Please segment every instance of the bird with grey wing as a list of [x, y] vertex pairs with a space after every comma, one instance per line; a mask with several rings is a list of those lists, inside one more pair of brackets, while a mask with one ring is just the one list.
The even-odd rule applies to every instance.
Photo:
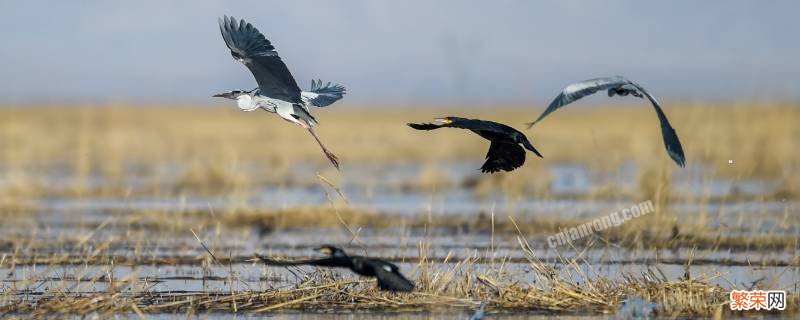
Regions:
[[533, 122], [527, 124], [529, 128], [543, 119], [549, 114], [566, 105], [602, 90], [607, 90], [608, 97], [612, 97], [616, 95], [623, 96], [631, 95], [640, 98], [647, 98], [651, 103], [654, 108], [659, 120], [661, 128], [663, 141], [669, 156], [682, 168], [685, 164], [685, 157], [682, 146], [676, 132], [670, 123], [657, 100], [639, 85], [621, 76], [616, 76], [612, 77], [592, 79], [568, 85], [550, 104], [542, 114]]
[[333, 166], [339, 169], [338, 158], [326, 148], [314, 130], [318, 122], [310, 113], [311, 107], [326, 107], [341, 99], [345, 93], [345, 88], [337, 84], [333, 85], [329, 82], [323, 86], [321, 80], [312, 81], [310, 91], [302, 91], [271, 43], [260, 31], [244, 20], [238, 20], [233, 17], [225, 16], [219, 20], [219, 25], [222, 36], [234, 59], [242, 63], [251, 71], [259, 87], [249, 91], [243, 90], [234, 90], [213, 96], [236, 100], [239, 108], [244, 111], [253, 111], [259, 109], [276, 114], [285, 120], [306, 129], [315, 139]]

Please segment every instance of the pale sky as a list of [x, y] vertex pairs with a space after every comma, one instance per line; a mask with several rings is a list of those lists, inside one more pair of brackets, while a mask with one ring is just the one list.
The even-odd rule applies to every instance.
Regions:
[[211, 94], [238, 88], [256, 87], [249, 70], [231, 58], [218, 31], [217, 17], [227, 14], [248, 20], [270, 39], [303, 88], [314, 78], [341, 83], [348, 88], [347, 102], [386, 104], [413, 103], [547, 103], [569, 82], [607, 75], [624, 75], [638, 82], [663, 100], [732, 100], [737, 99], [800, 100], [800, 1], [383, 1], [349, 1], [1, 1], [0, 38], [0, 103], [21, 102], [129, 101], [211, 103]]

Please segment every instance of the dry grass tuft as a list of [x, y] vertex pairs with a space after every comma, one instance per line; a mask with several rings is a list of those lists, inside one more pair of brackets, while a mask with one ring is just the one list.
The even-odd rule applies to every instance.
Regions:
[[[135, 279], [103, 279], [111, 282], [107, 291], [79, 294], [71, 293], [65, 281], [61, 284], [56, 282], [43, 294], [34, 296], [12, 289], [5, 290], [0, 298], [0, 312], [6, 315], [29, 313], [34, 316], [133, 313], [139, 314], [152, 313], [239, 312], [258, 313], [288, 310], [319, 311], [338, 311], [379, 310], [383, 312], [434, 310], [471, 307], [482, 301], [488, 302], [488, 312], [541, 311], [556, 313], [610, 314], [619, 309], [623, 300], [629, 297], [639, 297], [658, 303], [658, 314], [671, 317], [710, 316], [721, 310], [725, 314], [728, 290], [708, 283], [711, 278], [668, 280], [656, 266], [639, 275], [627, 275], [620, 280], [585, 277], [585, 267], [577, 260], [564, 260], [560, 262], [568, 272], [538, 260], [526, 241], [520, 238], [520, 244], [532, 273], [516, 273], [506, 270], [503, 258], [490, 265], [479, 267], [474, 256], [456, 262], [432, 263], [426, 256], [427, 243], [421, 243], [415, 292], [397, 294], [378, 291], [372, 280], [358, 280], [323, 271], [302, 275], [294, 286], [256, 291], [249, 290], [227, 293], [165, 293], [136, 289]], [[790, 296], [789, 308], [783, 315], [796, 314], [796, 296]]]

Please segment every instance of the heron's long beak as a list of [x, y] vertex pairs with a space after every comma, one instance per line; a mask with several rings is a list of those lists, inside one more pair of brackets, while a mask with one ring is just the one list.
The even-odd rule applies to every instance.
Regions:
[[221, 94], [216, 94], [211, 97], [220, 97], [227, 98], [229, 94], [230, 93], [219, 93]]

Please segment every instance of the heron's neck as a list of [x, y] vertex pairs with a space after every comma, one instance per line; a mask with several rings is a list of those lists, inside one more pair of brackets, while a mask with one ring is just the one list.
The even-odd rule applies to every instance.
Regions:
[[253, 109], [257, 106], [255, 100], [249, 95], [245, 94], [238, 97], [237, 98], [237, 105], [240, 109], [244, 110], [248, 110], [248, 111]]

